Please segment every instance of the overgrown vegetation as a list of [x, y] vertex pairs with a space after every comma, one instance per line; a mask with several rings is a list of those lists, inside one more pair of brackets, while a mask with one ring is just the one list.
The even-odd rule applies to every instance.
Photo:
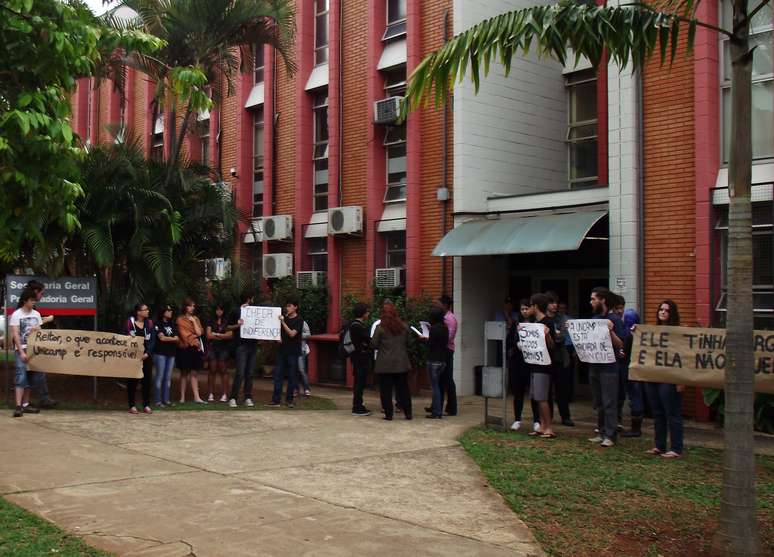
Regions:
[[[763, 393], [756, 393], [754, 401], [754, 426], [756, 430], [770, 434], [774, 434], [774, 395]], [[710, 408], [713, 416], [716, 422], [723, 425], [725, 416], [725, 400], [724, 391], [719, 389], [703, 389], [703, 395], [704, 401]]]

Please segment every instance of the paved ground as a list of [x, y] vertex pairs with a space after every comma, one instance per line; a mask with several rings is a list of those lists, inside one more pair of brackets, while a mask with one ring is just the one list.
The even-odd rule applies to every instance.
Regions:
[[[400, 418], [388, 423], [379, 415], [354, 419], [347, 411], [326, 412], [274, 411], [237, 413], [199, 412], [160, 413], [150, 416], [95, 412], [50, 412], [14, 420], [7, 411], [0, 414], [0, 436], [4, 450], [0, 465], [0, 495], [82, 536], [90, 544], [123, 555], [172, 556], [336, 556], [389, 554], [393, 556], [510, 556], [542, 554], [525, 525], [505, 506], [455, 440], [462, 432], [481, 421], [481, 412], [474, 404], [457, 417], [438, 421], [424, 419], [424, 412], [411, 422]], [[331, 391], [340, 408], [348, 408], [350, 393]], [[421, 409], [422, 401], [415, 401], [415, 411]]]

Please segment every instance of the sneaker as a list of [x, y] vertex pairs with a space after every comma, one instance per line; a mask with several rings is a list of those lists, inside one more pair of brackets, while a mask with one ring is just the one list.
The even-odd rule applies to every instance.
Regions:
[[426, 413], [432, 413], [432, 406], [428, 406], [423, 408]]
[[176, 404], [170, 401], [168, 401], [162, 404], [166, 407], [174, 407], [175, 405]]
[[562, 425], [563, 425], [567, 427], [574, 427], [575, 425], [574, 421], [570, 419], [564, 419], [566, 420], [562, 420]]
[[596, 436], [587, 440], [593, 443], [601, 443], [605, 440], [602, 436], [598, 435]]
[[155, 406], [160, 409], [161, 408], [164, 406], [161, 402], [157, 402], [156, 401]]
[[52, 409], [56, 407], [58, 403], [56, 400], [50, 399], [46, 399], [48, 400], [41, 401], [39, 405], [39, 408], [44, 409]]
[[214, 402], [214, 395], [211, 393], [210, 393], [207, 399], [208, 402]]
[[510, 428], [510, 429], [514, 431], [518, 431], [521, 427], [521, 421], [517, 421], [519, 420], [515, 421], [514, 421]]
[[293, 409], [295, 406], [293, 402], [289, 402], [288, 401], [287, 406], [289, 409]]
[[244, 405], [247, 407], [254, 407], [254, 403], [252, 399], [250, 398], [246, 398], [245, 401]]
[[145, 408], [144, 406], [143, 412], [146, 414], [152, 414], [153, 412], [153, 411], [150, 407], [146, 406]]
[[229, 401], [227, 395], [223, 394], [219, 400], [221, 403], [225, 403]]
[[311, 396], [311, 391], [308, 389], [304, 391], [304, 396], [308, 397]]
[[366, 407], [357, 410], [353, 410], [352, 415], [352, 416], [359, 417], [371, 416], [371, 413]]
[[539, 432], [540, 430], [540, 423], [538, 422], [534, 422], [533, 425], [533, 432]]
[[601, 442], [601, 446], [604, 447], [609, 448], [607, 447], [612, 447], [616, 444], [610, 439], [606, 438]]
[[442, 419], [442, 416], [438, 415], [431, 414], [427, 414], [426, 417], [428, 419]]
[[264, 406], [269, 407], [277, 407], [281, 406], [280, 402], [271, 401], [271, 402], [265, 404]]
[[598, 428], [594, 428], [594, 432], [595, 434], [599, 434], [600, 433], [600, 429]]
[[13, 416], [15, 418], [22, 417], [24, 412], [22, 406], [17, 406], [15, 409]]
[[131, 414], [137, 414], [139, 413], [136, 407], [132, 407], [127, 411]]
[[39, 408], [29, 405], [23, 407], [23, 411], [24, 413], [37, 414], [40, 412]]
[[237, 407], [237, 403], [235, 399], [234, 400], [233, 398], [228, 401], [228, 406], [231, 408], [235, 408]]

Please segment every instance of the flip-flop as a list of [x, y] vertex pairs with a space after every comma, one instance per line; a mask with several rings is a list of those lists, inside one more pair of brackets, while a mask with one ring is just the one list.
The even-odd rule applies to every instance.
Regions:
[[544, 434], [540, 431], [533, 431], [526, 434], [529, 436], [536, 437], [541, 436]]
[[540, 437], [546, 439], [554, 439], [558, 436], [556, 434], [552, 433], [543, 433], [545, 434], [541, 434]]
[[646, 453], [651, 455], [656, 456], [662, 455], [662, 451], [656, 448], [652, 448], [650, 449], [645, 451]]
[[662, 456], [660, 457], [667, 459], [677, 459], [682, 458], [680, 454], [673, 451], [669, 451], [660, 455]]

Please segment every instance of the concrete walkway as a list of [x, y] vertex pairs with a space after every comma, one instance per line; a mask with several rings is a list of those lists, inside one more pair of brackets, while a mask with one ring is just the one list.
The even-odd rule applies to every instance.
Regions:
[[[361, 556], [387, 554], [394, 556], [500, 556], [543, 555], [529, 531], [490, 487], [455, 439], [482, 418], [478, 410], [440, 421], [424, 419], [423, 400], [416, 400], [414, 420], [382, 421], [380, 413], [367, 418], [352, 418], [347, 411], [173, 412], [134, 416], [122, 413], [56, 411], [13, 419], [8, 411], [0, 414], [0, 437], [4, 451], [0, 464], [0, 495], [84, 538], [91, 545], [122, 555], [173, 556]], [[331, 391], [340, 408], [348, 408], [350, 393]]]

